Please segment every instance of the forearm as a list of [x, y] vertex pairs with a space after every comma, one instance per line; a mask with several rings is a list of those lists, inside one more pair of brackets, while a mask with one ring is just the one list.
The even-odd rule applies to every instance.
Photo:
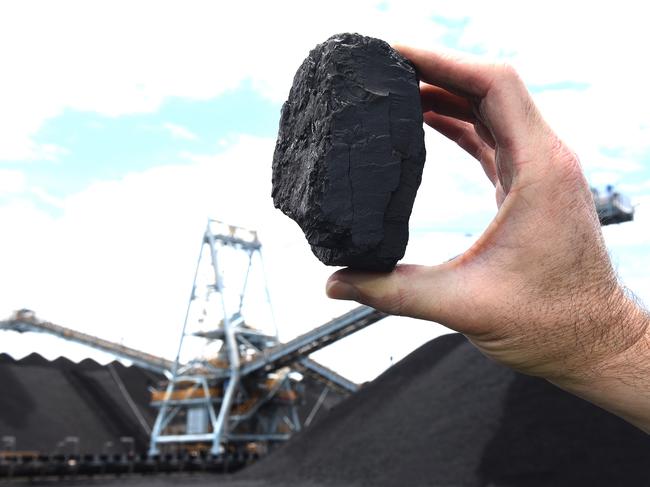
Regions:
[[611, 322], [607, 325], [619, 327], [622, 333], [630, 333], [634, 337], [629, 348], [596, 364], [586, 364], [582, 370], [567, 377], [550, 381], [569, 392], [585, 399], [621, 417], [650, 434], [650, 315], [632, 300], [626, 297], [625, 322]]

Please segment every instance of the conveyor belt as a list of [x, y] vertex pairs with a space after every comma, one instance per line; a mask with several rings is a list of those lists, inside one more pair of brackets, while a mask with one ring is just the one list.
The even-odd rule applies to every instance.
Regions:
[[[11, 320], [0, 321], [0, 330], [10, 330], [18, 332], [38, 332], [51, 334], [67, 340], [77, 342], [131, 361], [141, 367], [159, 373], [169, 373], [173, 368], [173, 361], [65, 327], [37, 319], [33, 312], [18, 312]], [[287, 350], [294, 350], [293, 344], [300, 339], [316, 341], [316, 343], [306, 343], [303, 348], [311, 353], [382, 318], [377, 318], [372, 321], [367, 321], [369, 311], [353, 314], [359, 322], [348, 322], [347, 317], [361, 308], [357, 308], [351, 312], [336, 319], [286, 344], [282, 344], [267, 350], [268, 354], [288, 345]], [[277, 367], [273, 366], [269, 368], [277, 368], [283, 365], [291, 364], [297, 370], [308, 375], [321, 382], [342, 392], [350, 393], [358, 390], [358, 385], [330, 369], [307, 357], [301, 355], [299, 351], [291, 354], [291, 358], [287, 357], [280, 357]], [[259, 368], [258, 366], [250, 367], [246, 366], [241, 373], [249, 373]], [[329, 335], [322, 333], [329, 330]], [[374, 311], [370, 307], [366, 310]]]
[[291, 367], [299, 372], [309, 376], [316, 380], [341, 393], [345, 394], [354, 393], [359, 389], [359, 385], [349, 380], [325, 366], [307, 357], [293, 363]]
[[19, 332], [39, 332], [52, 334], [61, 338], [83, 344], [112, 354], [118, 357], [129, 360], [139, 367], [158, 373], [169, 373], [173, 368], [174, 362], [166, 359], [119, 344], [46, 321], [38, 320], [31, 312], [18, 313], [12, 320], [0, 321], [0, 330], [4, 329]]
[[271, 371], [296, 361], [301, 357], [305, 357], [328, 345], [388, 316], [387, 314], [367, 306], [359, 306], [351, 311], [324, 324], [286, 343], [262, 351], [253, 360], [242, 367], [241, 374], [245, 375], [258, 370]]

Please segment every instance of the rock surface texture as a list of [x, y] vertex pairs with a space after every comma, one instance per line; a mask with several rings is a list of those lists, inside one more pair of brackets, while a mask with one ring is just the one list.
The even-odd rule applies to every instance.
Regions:
[[413, 65], [384, 41], [355, 34], [340, 34], [332, 37], [312, 50], [296, 73], [289, 97], [283, 106], [273, 163], [273, 197], [275, 205], [300, 225], [315, 255], [325, 264], [388, 272], [403, 257], [408, 239], [408, 223], [416, 193], [420, 183], [425, 157], [424, 137], [418, 79]]

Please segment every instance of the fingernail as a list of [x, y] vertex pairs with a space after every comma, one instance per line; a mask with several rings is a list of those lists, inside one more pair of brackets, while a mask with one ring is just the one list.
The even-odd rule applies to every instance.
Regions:
[[356, 288], [347, 282], [343, 282], [338, 280], [328, 281], [326, 288], [326, 293], [329, 298], [341, 300], [358, 300], [358, 292]]

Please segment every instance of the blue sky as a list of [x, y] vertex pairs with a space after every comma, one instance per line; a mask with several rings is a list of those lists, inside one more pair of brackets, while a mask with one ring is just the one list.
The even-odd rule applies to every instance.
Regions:
[[[168, 356], [172, 356], [190, 284], [197, 243], [207, 215], [260, 229], [282, 337], [288, 338], [346, 310], [350, 304], [327, 301], [322, 288], [330, 271], [314, 259], [295, 225], [273, 209], [270, 199], [270, 167], [280, 110], [297, 67], [314, 45], [337, 32], [354, 31], [396, 42], [437, 49], [451, 49], [498, 62], [510, 62], [518, 69], [550, 124], [577, 152], [593, 185], [616, 184], [639, 204], [637, 221], [604, 231], [620, 275], [646, 302], [650, 302], [648, 235], [650, 196], [650, 101], [642, 96], [650, 82], [649, 69], [633, 60], [644, 59], [650, 42], [640, 2], [591, 3], [588, 18], [582, 6], [555, 1], [541, 3], [460, 1], [342, 2], [327, 3], [257, 2], [228, 5], [218, 2], [113, 2], [88, 6], [85, 2], [21, 3], [0, 6], [0, 60], [4, 72], [0, 87], [0, 223], [4, 231], [0, 255], [0, 316], [27, 305], [43, 318]], [[427, 131], [428, 162], [412, 218], [412, 239], [406, 261], [435, 263], [462, 252], [488, 223], [495, 212], [493, 190], [473, 161], [443, 138]], [[444, 331], [441, 327], [410, 320], [396, 339], [394, 321], [390, 320], [321, 354], [323, 361], [364, 381], [422, 342]], [[35, 350], [51, 355], [66, 354], [78, 359], [93, 353], [42, 337], [25, 338], [4, 333], [2, 350], [19, 355]], [[377, 344], [363, 371], [341, 357], [351, 356], [363, 340]]]
[[[83, 190], [94, 182], [105, 180], [118, 180], [128, 174], [166, 165], [191, 164], [186, 154], [217, 154], [225, 151], [238, 135], [243, 134], [259, 137], [275, 137], [282, 103], [266, 98], [253, 88], [248, 80], [244, 80], [237, 88], [229, 90], [213, 98], [200, 100], [176, 97], [166, 98], [154, 112], [111, 116], [89, 111], [66, 109], [58, 115], [45, 120], [40, 128], [31, 138], [36, 144], [60, 147], [56, 160], [36, 159], [27, 161], [6, 159], [1, 161], [3, 167], [18, 169], [25, 175], [27, 185], [40, 188], [53, 198], [62, 198]], [[593, 184], [602, 189], [608, 183], [621, 185], [634, 196], [645, 191], [635, 187], [634, 183], [640, 179], [650, 179], [650, 149], [630, 155], [625, 146], [596, 145], [604, 158], [615, 160], [627, 157], [637, 162], [639, 167], [629, 171], [620, 171], [608, 180], [609, 173], [601, 174], [601, 167], [586, 167], [587, 174], [595, 173]], [[590, 87], [589, 83], [577, 81], [552, 81], [545, 84], [533, 84], [528, 87], [534, 95], [557, 91], [582, 92]], [[426, 230], [436, 229], [478, 231], [471, 223], [451, 226], [426, 226]], [[455, 40], [468, 20], [457, 20], [448, 21]], [[33, 204], [53, 212], [58, 210], [35, 196], [30, 197]], [[445, 23], [444, 18], [436, 17], [435, 22]]]
[[156, 166], [183, 163], [185, 153], [201, 153], [212, 154], [225, 150], [234, 135], [243, 134], [261, 137], [272, 137], [276, 133], [281, 104], [264, 98], [246, 82], [212, 99], [196, 100], [175, 97], [165, 100], [155, 112], [130, 114], [116, 117], [103, 115], [95, 112], [66, 109], [61, 114], [46, 120], [32, 138], [37, 144], [58, 146], [61, 150], [55, 161], [38, 159], [28, 161], [12, 160], [2, 161], [4, 167], [20, 168], [26, 176], [26, 183], [41, 188], [54, 197], [61, 198], [80, 191], [96, 181], [123, 178], [127, 173], [142, 171]]

